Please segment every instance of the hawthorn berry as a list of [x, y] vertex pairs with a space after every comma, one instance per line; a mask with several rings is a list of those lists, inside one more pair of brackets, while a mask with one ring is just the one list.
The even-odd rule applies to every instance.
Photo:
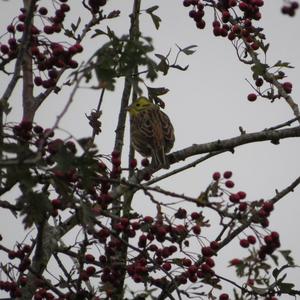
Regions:
[[145, 159], [142, 159], [141, 164], [143, 167], [148, 167], [150, 163], [148, 159], [147, 158], [143, 158]]
[[231, 260], [230, 263], [231, 265], [235, 266], [241, 264], [242, 261], [240, 260], [241, 259], [235, 258]]
[[248, 242], [251, 244], [255, 244], [256, 243], [256, 239], [255, 236], [251, 235], [250, 234], [247, 238]]
[[246, 239], [241, 239], [240, 242], [240, 246], [244, 248], [250, 247], [249, 246], [249, 241]]
[[288, 82], [284, 82], [282, 85], [282, 86], [286, 93], [288, 93], [288, 94], [292, 92], [292, 83]]
[[223, 175], [224, 178], [227, 179], [231, 178], [232, 176], [232, 171], [225, 171]]
[[213, 180], [217, 181], [218, 180], [222, 177], [221, 176], [220, 172], [214, 172], [212, 176]]
[[192, 228], [193, 232], [195, 235], [199, 235], [201, 232], [201, 227], [198, 225], [194, 225]]
[[163, 264], [162, 267], [164, 270], [169, 271], [171, 270], [172, 266], [170, 262], [167, 262]]
[[233, 188], [234, 186], [234, 182], [230, 180], [228, 180], [225, 182], [225, 186], [228, 188]]
[[210, 246], [205, 246], [207, 247], [202, 247], [201, 251], [203, 256], [208, 257], [209, 257], [213, 256], [215, 252]]
[[249, 93], [251, 94], [248, 94], [247, 98], [250, 102], [254, 102], [257, 98], [257, 95], [253, 93]]
[[225, 293], [223, 293], [219, 296], [219, 300], [229, 300], [229, 295]]

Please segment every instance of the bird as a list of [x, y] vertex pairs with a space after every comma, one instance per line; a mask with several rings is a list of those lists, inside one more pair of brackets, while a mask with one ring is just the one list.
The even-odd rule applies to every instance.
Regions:
[[134, 149], [144, 157], [152, 156], [151, 166], [156, 167], [160, 167], [168, 169], [170, 165], [165, 155], [172, 149], [175, 141], [174, 128], [168, 116], [162, 111], [161, 111], [159, 106], [151, 102], [148, 98], [141, 96], [129, 106], [127, 107], [130, 117], [130, 128], [132, 145]]

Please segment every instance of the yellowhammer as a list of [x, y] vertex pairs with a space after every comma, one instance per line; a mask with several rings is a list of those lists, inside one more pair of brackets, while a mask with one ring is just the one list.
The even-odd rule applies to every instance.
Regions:
[[165, 154], [169, 152], [173, 146], [175, 141], [174, 130], [169, 118], [165, 113], [160, 110], [159, 106], [154, 104], [148, 99], [144, 97], [139, 97], [133, 104], [128, 107], [129, 115], [130, 113], [131, 135], [132, 143], [135, 150], [145, 157], [152, 156], [152, 166], [161, 166], [165, 168], [169, 168], [169, 163], [166, 159]]

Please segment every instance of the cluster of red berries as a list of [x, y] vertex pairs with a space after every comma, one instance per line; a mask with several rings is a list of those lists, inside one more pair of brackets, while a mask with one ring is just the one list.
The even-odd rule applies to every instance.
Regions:
[[[21, 274], [22, 273], [26, 271], [30, 265], [31, 261], [29, 257], [30, 253], [31, 253], [32, 249], [29, 245], [19, 245], [17, 250], [12, 250], [8, 251], [8, 257], [11, 261], [17, 258], [21, 261], [20, 262], [18, 266], [18, 270]], [[24, 274], [24, 276], [20, 276], [20, 277], [17, 282], [11, 281], [0, 281], [0, 290], [3, 290], [10, 293], [11, 298], [22, 297], [21, 288], [27, 284], [27, 278]]]
[[[292, 88], [293, 86], [291, 82], [285, 82], [281, 84], [284, 91], [288, 94], [290, 94], [292, 92]], [[248, 94], [247, 99], [251, 102], [253, 102], [257, 100], [257, 94], [253, 93], [249, 93], [251, 94]], [[258, 89], [263, 85], [264, 81], [263, 79], [259, 77], [260, 78], [256, 79], [255, 84], [256, 85]]]
[[290, 1], [288, 4], [283, 6], [281, 10], [283, 14], [288, 15], [292, 17], [295, 15], [296, 11], [299, 7], [299, 2], [295, 1]]
[[113, 167], [112, 168], [112, 172], [111, 170], [110, 177], [113, 178], [117, 178], [122, 173], [121, 162], [120, 153], [117, 151], [113, 151], [111, 154], [111, 162]]
[[[217, 18], [213, 23], [213, 33], [215, 36], [228, 37], [229, 40], [233, 40], [236, 38], [243, 38], [250, 46], [254, 50], [259, 49], [259, 45], [255, 40], [255, 36], [260, 33], [252, 26], [252, 20], [260, 20], [261, 14], [259, 10], [264, 4], [264, 0], [245, 0], [238, 2], [235, 0], [219, 0], [214, 5], [220, 13], [219, 20]], [[195, 7], [189, 12], [189, 16], [195, 21], [196, 25], [199, 29], [203, 29], [205, 26], [205, 22], [203, 19], [205, 13], [204, 10], [204, 4], [199, 0], [184, 0], [182, 4], [186, 7], [191, 6]], [[230, 13], [229, 9], [237, 6], [243, 14], [242, 18]]]
[[270, 234], [265, 236], [264, 239], [265, 244], [261, 246], [258, 252], [258, 254], [261, 259], [265, 259], [266, 255], [270, 255], [277, 249], [281, 246], [279, 238], [280, 238], [279, 233], [275, 231], [272, 231]]
[[234, 182], [231, 180], [230, 179], [232, 176], [232, 172], [230, 171], [226, 171], [223, 173], [223, 177], [222, 177], [220, 172], [214, 172], [212, 176], [213, 180], [217, 181], [221, 181], [221, 179], [222, 179], [226, 180], [224, 181], [224, 185], [228, 188], [233, 188], [234, 186]]
[[189, 16], [195, 21], [197, 28], [202, 29], [204, 29], [206, 24], [203, 18], [205, 14], [204, 8], [204, 4], [197, 0], [184, 0], [183, 3], [184, 6], [187, 7], [191, 5], [195, 6], [194, 7], [194, 9], [189, 12]]
[[[28, 52], [32, 57], [37, 70], [40, 73], [34, 77], [34, 82], [36, 86], [41, 86], [46, 89], [48, 88], [55, 87], [60, 74], [60, 70], [68, 68], [78, 68], [78, 63], [73, 58], [73, 56], [83, 51], [82, 46], [78, 43], [77, 43], [67, 48], [63, 43], [52, 42], [49, 36], [62, 31], [64, 21], [66, 13], [70, 11], [70, 7], [66, 2], [69, 0], [59, 0], [61, 3], [55, 11], [55, 16], [48, 16], [48, 8], [35, 6], [35, 15], [40, 17], [43, 21], [43, 28], [40, 29], [34, 25], [31, 25], [30, 46]], [[11, 24], [6, 27], [9, 34], [7, 44], [1, 43], [0, 50], [2, 54], [1, 59], [7, 62], [17, 57], [17, 54], [21, 40], [17, 38], [17, 33], [22, 33], [25, 29], [25, 22], [27, 15], [26, 9], [22, 8], [21, 13]]]

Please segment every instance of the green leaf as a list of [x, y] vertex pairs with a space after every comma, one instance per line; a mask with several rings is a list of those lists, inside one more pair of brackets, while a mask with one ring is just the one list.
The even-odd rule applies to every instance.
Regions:
[[172, 65], [171, 67], [182, 71], [186, 71], [188, 69], [189, 65], [187, 65], [184, 67], [183, 67], [179, 65]]
[[278, 286], [281, 292], [285, 293], [289, 293], [288, 294], [292, 292], [295, 285], [291, 283], [282, 283], [278, 284]]
[[168, 65], [170, 64], [168, 64], [166, 59], [162, 59], [158, 65], [157, 64], [157, 69], [163, 73], [165, 75], [167, 74], [170, 66]]
[[289, 62], [283, 62], [281, 60], [277, 61], [276, 65], [275, 63], [273, 67], [282, 67], [289, 68], [293, 68], [295, 67], [291, 66]]
[[186, 47], [182, 49], [180, 49], [180, 51], [187, 55], [190, 55], [196, 52], [197, 51], [192, 49], [199, 47], [196, 45], [192, 45], [187, 47]]
[[257, 63], [255, 64], [251, 67], [252, 73], [253, 71], [253, 77], [255, 81], [259, 76], [260, 76], [264, 74], [269, 66], [266, 64]]
[[270, 254], [270, 256], [274, 262], [277, 267], [278, 265], [278, 257], [277, 256], [272, 254], [271, 256]]
[[93, 38], [100, 35], [107, 35], [107, 33], [102, 30], [98, 29], [95, 29], [94, 31], [95, 33], [90, 37]]
[[291, 266], [295, 266], [294, 260], [291, 255], [291, 250], [283, 250], [279, 251], [290, 267]]
[[148, 14], [151, 14], [152, 13], [160, 7], [158, 5], [154, 5], [156, 6], [153, 6], [145, 10]]
[[24, 215], [23, 223], [25, 224], [25, 228], [29, 228], [34, 224], [38, 224], [42, 222], [47, 219], [47, 217], [52, 208], [49, 198], [47, 194], [43, 193], [34, 192], [30, 191], [18, 198], [18, 205], [20, 205], [21, 209], [21, 215]]
[[273, 276], [276, 280], [278, 276], [280, 272], [281, 271], [277, 268], [275, 268], [272, 273]]
[[269, 48], [270, 44], [267, 44], [265, 45], [261, 43], [260, 46], [264, 53], [268, 53], [267, 52]]
[[164, 95], [165, 94], [169, 92], [169, 89], [165, 88], [166, 87], [155, 88], [147, 87], [149, 95], [154, 96]]
[[149, 13], [149, 14], [151, 17], [156, 29], [158, 30], [160, 25], [161, 19], [160, 17], [152, 13]]
[[74, 33], [75, 33], [79, 26], [81, 22], [81, 18], [79, 17], [76, 24], [72, 23], [71, 26], [72, 29]]

